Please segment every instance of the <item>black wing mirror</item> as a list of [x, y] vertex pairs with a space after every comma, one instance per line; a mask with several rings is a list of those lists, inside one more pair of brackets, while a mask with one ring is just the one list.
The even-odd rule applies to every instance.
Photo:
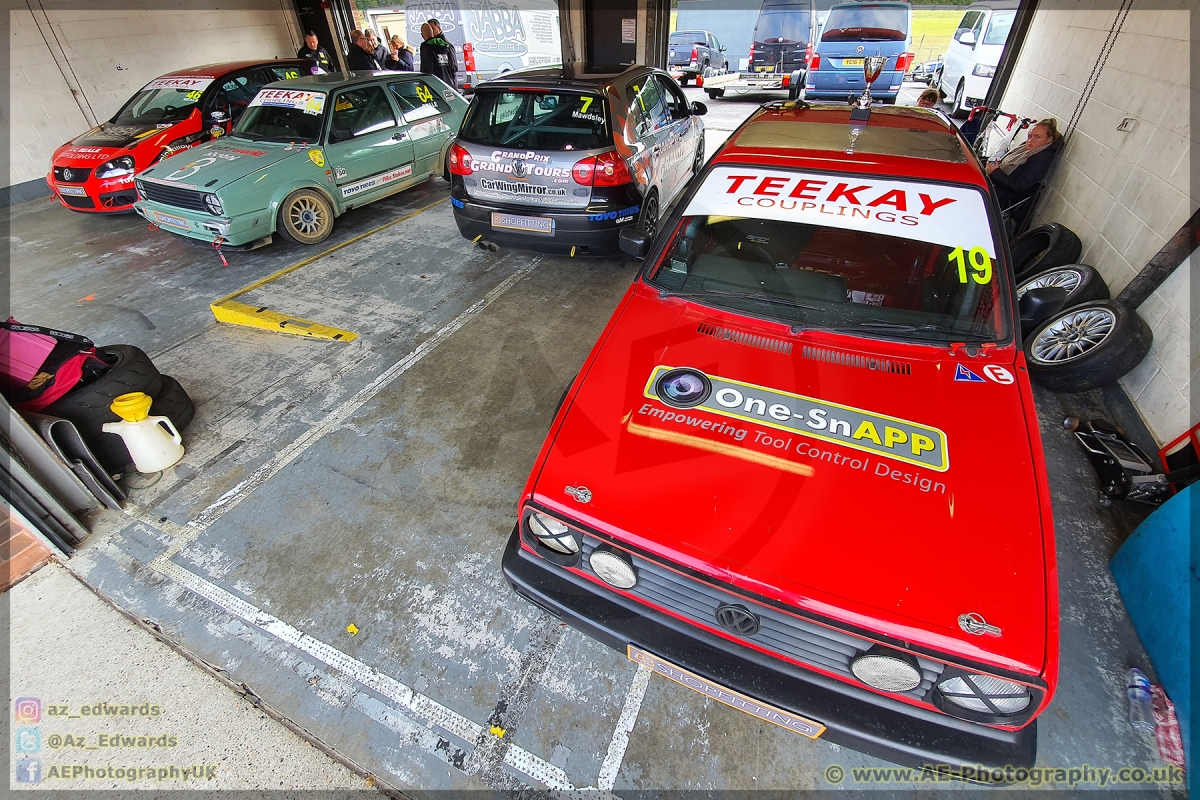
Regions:
[[707, 105], [699, 101], [692, 101], [690, 107], [691, 113], [698, 116], [706, 114], [707, 110]]
[[1064, 287], [1039, 287], [1027, 290], [1018, 301], [1018, 308], [1023, 338], [1056, 313], [1063, 308], [1069, 292]]
[[638, 259], [644, 259], [650, 248], [651, 240], [644, 234], [634, 228], [627, 228], [621, 231], [619, 238], [620, 246], [622, 251]]

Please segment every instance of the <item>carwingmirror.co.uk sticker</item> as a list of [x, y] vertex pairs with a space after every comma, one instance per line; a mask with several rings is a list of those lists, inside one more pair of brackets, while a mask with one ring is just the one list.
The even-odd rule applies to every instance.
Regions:
[[674, 408], [700, 410], [836, 444], [941, 472], [949, 469], [946, 435], [940, 429], [891, 416], [752, 384], [727, 379], [690, 368], [674, 368], [660, 365], [654, 369], [644, 389], [644, 395]]
[[298, 91], [278, 89], [264, 89], [259, 91], [250, 103], [250, 107], [261, 106], [279, 107], [296, 109], [308, 114], [321, 114], [324, 108], [325, 94], [320, 92]]
[[741, 167], [718, 167], [710, 173], [685, 210], [684, 216], [714, 216], [759, 218], [864, 231], [943, 245], [958, 249], [951, 254], [963, 282], [969, 280], [982, 284], [991, 280], [996, 252], [982, 193], [965, 187], [840, 175]]

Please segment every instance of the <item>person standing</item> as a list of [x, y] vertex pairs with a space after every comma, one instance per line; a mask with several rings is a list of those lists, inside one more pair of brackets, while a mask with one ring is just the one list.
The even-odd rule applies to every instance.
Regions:
[[457, 54], [455, 46], [444, 35], [440, 23], [436, 18], [430, 18], [427, 22], [432, 27], [435, 37], [441, 38], [449, 49], [451, 56], [451, 63], [453, 66], [455, 74], [457, 74]]
[[424, 40], [420, 48], [420, 71], [425, 74], [432, 75], [440, 79], [452, 88], [456, 88], [456, 67], [454, 53], [450, 45], [439, 35], [435, 34], [433, 27], [427, 22], [421, 26], [421, 34]]
[[383, 64], [378, 62], [374, 54], [374, 48], [371, 44], [369, 38], [360, 31], [354, 30], [351, 37], [353, 44], [350, 50], [347, 60], [349, 70], [353, 72], [381, 71], [385, 69]]
[[309, 30], [305, 36], [305, 44], [297, 53], [297, 58], [308, 58], [313, 60], [316, 65], [326, 72], [334, 72], [333, 60], [327, 51], [320, 46], [318, 38], [314, 31]]
[[383, 44], [379, 42], [378, 38], [372, 29], [368, 29], [363, 32], [367, 37], [371, 45], [373, 54], [375, 58], [381, 65], [385, 65], [388, 57], [388, 49]]
[[399, 35], [393, 35], [389, 43], [389, 56], [385, 64], [387, 69], [401, 71], [413, 71], [415, 67], [412, 51], [407, 47]]

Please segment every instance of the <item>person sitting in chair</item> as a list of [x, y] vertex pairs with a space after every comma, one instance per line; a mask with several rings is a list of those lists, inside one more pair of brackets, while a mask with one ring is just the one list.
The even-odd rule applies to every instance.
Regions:
[[1029, 131], [1024, 143], [1012, 149], [1001, 158], [990, 160], [985, 169], [996, 191], [1002, 210], [1010, 209], [1035, 194], [1047, 176], [1052, 164], [1062, 147], [1062, 136], [1057, 129], [1057, 122], [1053, 117], [1037, 122]]

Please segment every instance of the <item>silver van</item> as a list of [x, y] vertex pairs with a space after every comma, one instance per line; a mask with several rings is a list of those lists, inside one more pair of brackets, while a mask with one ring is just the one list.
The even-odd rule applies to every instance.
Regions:
[[660, 216], [704, 162], [704, 103], [688, 102], [679, 86], [665, 71], [635, 65], [620, 74], [576, 75], [561, 67], [523, 72], [489, 81], [478, 87], [448, 158], [452, 205], [458, 229], [465, 238], [536, 251], [574, 255], [620, 255], [619, 232], [633, 225], [652, 239]]

